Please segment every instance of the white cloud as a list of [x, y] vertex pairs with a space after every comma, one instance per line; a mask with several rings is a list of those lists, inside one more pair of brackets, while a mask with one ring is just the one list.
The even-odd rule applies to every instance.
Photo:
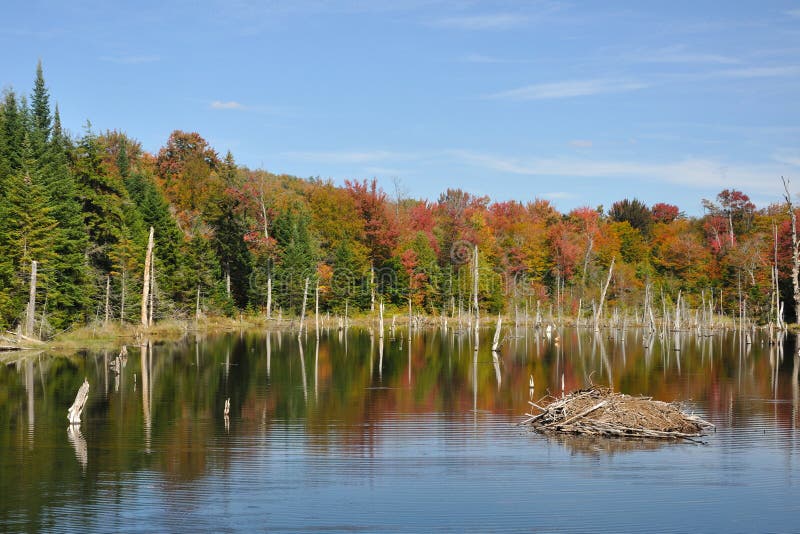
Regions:
[[783, 12], [790, 17], [795, 18], [800, 18], [800, 9], [793, 9]]
[[791, 150], [779, 150], [774, 154], [773, 159], [777, 162], [782, 164], [791, 166], [796, 167], [800, 167], [800, 152]]
[[464, 151], [450, 151], [451, 155], [462, 162], [500, 172], [522, 175], [546, 177], [567, 177], [602, 180], [609, 179], [636, 179], [642, 182], [680, 185], [697, 189], [708, 188], [734, 188], [764, 193], [780, 193], [780, 176], [787, 175], [791, 168], [785, 164], [753, 164], [735, 165], [710, 159], [688, 158], [667, 162], [644, 162], [638, 161], [553, 158], [522, 159], [499, 157], [494, 155]]
[[508, 13], [498, 13], [494, 14], [489, 14], [448, 17], [436, 20], [433, 24], [441, 27], [468, 30], [492, 30], [505, 29], [522, 26], [527, 23], [528, 19], [526, 16]]
[[634, 91], [646, 88], [648, 84], [640, 81], [632, 80], [597, 79], [590, 79], [586, 80], [574, 80], [530, 85], [489, 95], [488, 98], [514, 100], [533, 100], [567, 98]]
[[238, 102], [234, 101], [223, 101], [215, 100], [210, 103], [211, 109], [220, 110], [243, 110], [247, 107]]
[[758, 78], [795, 76], [800, 74], [800, 66], [791, 65], [787, 66], [751, 67], [736, 69], [731, 69], [719, 71], [711, 74], [715, 76], [735, 78]]
[[625, 59], [636, 62], [647, 63], [673, 63], [677, 64], [698, 63], [725, 64], [735, 64], [741, 61], [735, 58], [718, 54], [697, 52], [690, 51], [682, 45], [673, 46], [651, 50], [641, 50], [630, 55], [625, 56]]
[[330, 164], [363, 164], [390, 161], [405, 160], [413, 158], [413, 154], [379, 150], [371, 150], [369, 151], [296, 151], [283, 153], [283, 156], [292, 159], [311, 161]]
[[549, 192], [539, 195], [543, 198], [553, 200], [557, 200], [574, 198], [574, 195], [569, 192], [558, 191], [554, 192]]
[[485, 64], [512, 64], [527, 63], [530, 61], [524, 60], [500, 58], [498, 57], [480, 54], [470, 54], [461, 58], [461, 61], [468, 63]]
[[102, 61], [120, 64], [140, 64], [158, 62], [161, 58], [155, 55], [141, 55], [139, 56], [101, 56], [100, 59]]
[[569, 142], [569, 145], [575, 148], [590, 148], [593, 146], [593, 142], [590, 140], [585, 140], [577, 139]]

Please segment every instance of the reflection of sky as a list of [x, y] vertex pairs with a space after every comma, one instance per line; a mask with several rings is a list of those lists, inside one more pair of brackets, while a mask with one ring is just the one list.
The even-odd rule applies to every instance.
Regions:
[[[21, 508], [35, 506], [4, 485], [12, 478], [46, 497], [35, 524], [67, 530], [108, 531], [306, 530], [311, 531], [493, 531], [510, 530], [647, 531], [776, 531], [793, 529], [800, 511], [797, 383], [792, 383], [795, 349], [788, 343], [783, 360], [758, 336], [748, 348], [735, 335], [680, 339], [681, 351], [676, 351], [670, 335], [644, 350], [638, 332], [628, 332], [624, 345], [617, 334], [577, 337], [572, 330], [561, 331], [559, 347], [543, 338], [515, 338], [503, 346], [500, 356], [501, 386], [497, 384], [493, 362], [482, 340], [477, 367], [477, 413], [473, 412], [473, 353], [468, 343], [425, 332], [412, 341], [410, 386], [408, 345], [388, 336], [383, 373], [378, 374], [377, 343], [373, 343], [373, 373], [369, 375], [369, 335], [353, 330], [346, 352], [335, 333], [323, 338], [318, 358], [312, 335], [303, 350], [308, 392], [305, 396], [296, 338], [273, 339], [269, 374], [261, 335], [203, 340], [196, 354], [194, 343], [156, 346], [152, 366], [152, 438], [149, 455], [144, 449], [141, 386], [134, 392], [132, 374], [141, 373], [135, 353], [118, 390], [103, 381], [102, 359], [43, 359], [36, 364], [32, 399], [26, 399], [24, 366], [0, 368], [0, 382], [13, 400], [0, 404], [0, 416], [16, 415], [9, 434], [27, 436], [25, 408], [32, 400], [37, 410], [32, 441], [5, 439], [0, 462], [0, 492], [4, 497], [0, 526], [13, 530]], [[536, 375], [537, 388], [559, 389], [562, 372], [569, 388], [582, 386], [587, 375], [599, 383], [610, 374], [617, 388], [669, 400], [681, 398], [719, 428], [703, 445], [578, 440], [540, 436], [513, 425], [527, 408], [529, 375]], [[66, 422], [60, 401], [68, 402], [85, 374], [94, 385], [82, 427], [89, 462], [84, 472], [64, 431]], [[221, 421], [222, 401], [232, 397], [231, 432], [226, 434]], [[52, 471], [31, 470], [51, 453], [57, 459]], [[60, 384], [66, 389], [42, 395], [41, 388]], [[232, 361], [228, 372], [223, 364], [229, 353]]]
[[[126, 531], [224, 530], [391, 531], [429, 531], [439, 529], [458, 531], [544, 530], [617, 531], [770, 531], [792, 529], [800, 512], [798, 449], [786, 444], [797, 439], [795, 433], [771, 431], [772, 422], [759, 418], [745, 431], [724, 430], [709, 438], [707, 446], [666, 444], [653, 450], [641, 449], [609, 455], [574, 453], [569, 447], [508, 425], [505, 418], [480, 414], [475, 428], [470, 417], [454, 422], [438, 416], [391, 418], [378, 424], [379, 445], [370, 451], [332, 446], [326, 452], [308, 448], [302, 425], [277, 426], [261, 442], [248, 437], [225, 444], [232, 451], [227, 468], [213, 468], [206, 477], [186, 485], [175, 485], [152, 472], [140, 472], [121, 486], [121, 507], [102, 496], [92, 504], [93, 525], [98, 529], [116, 524]], [[71, 506], [52, 513], [69, 514]]]

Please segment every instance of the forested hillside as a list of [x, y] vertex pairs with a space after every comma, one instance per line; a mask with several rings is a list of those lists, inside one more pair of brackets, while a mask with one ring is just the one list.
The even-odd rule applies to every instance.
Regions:
[[[7, 330], [22, 323], [28, 303], [32, 261], [37, 262], [36, 328], [44, 337], [88, 321], [105, 321], [107, 294], [111, 321], [139, 322], [145, 252], [150, 227], [154, 228], [154, 319], [212, 314], [267, 313], [267, 306], [286, 315], [299, 312], [306, 278], [319, 290], [321, 311], [370, 311], [377, 299], [404, 308], [409, 300], [419, 313], [450, 314], [469, 306], [474, 244], [479, 252], [481, 308], [493, 313], [539, 304], [570, 316], [591, 311], [614, 260], [608, 304], [628, 310], [642, 305], [647, 290], [657, 311], [671, 307], [680, 291], [690, 305], [713, 300], [715, 311], [737, 316], [745, 306], [751, 316], [765, 323], [776, 316], [775, 262], [782, 299], [792, 304], [791, 227], [785, 201], [758, 210], [743, 191], [727, 190], [704, 202], [703, 217], [686, 217], [679, 207], [662, 202], [649, 207], [634, 199], [623, 199], [608, 208], [590, 206], [560, 214], [548, 201], [498, 202], [450, 188], [433, 201], [386, 194], [375, 180], [353, 179], [341, 187], [320, 178], [301, 179], [238, 166], [231, 153], [221, 155], [196, 132], [174, 131], [157, 154], [149, 154], [122, 130], [94, 132], [89, 124], [79, 136], [66, 134], [39, 67], [30, 96], [7, 90], [0, 105], [0, 327]], [[786, 304], [787, 319], [794, 319], [793, 305]]]

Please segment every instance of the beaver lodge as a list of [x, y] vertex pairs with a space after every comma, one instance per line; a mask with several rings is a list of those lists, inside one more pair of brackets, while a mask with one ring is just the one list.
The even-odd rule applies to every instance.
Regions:
[[529, 402], [540, 414], [525, 414], [529, 417], [521, 423], [543, 433], [557, 433], [590, 436], [660, 439], [691, 439], [715, 428], [712, 424], [695, 415], [684, 412], [679, 404], [657, 401], [647, 397], [635, 397], [614, 392], [608, 388], [594, 386], [588, 389], [574, 391], [560, 398], [546, 397], [537, 403]]

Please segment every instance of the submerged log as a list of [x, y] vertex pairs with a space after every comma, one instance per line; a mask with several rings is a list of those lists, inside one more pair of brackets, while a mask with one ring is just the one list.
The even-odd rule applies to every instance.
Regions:
[[71, 425], [79, 425], [81, 422], [81, 415], [88, 398], [89, 386], [88, 379], [85, 379], [77, 394], [73, 404], [68, 411], [68, 420]]

